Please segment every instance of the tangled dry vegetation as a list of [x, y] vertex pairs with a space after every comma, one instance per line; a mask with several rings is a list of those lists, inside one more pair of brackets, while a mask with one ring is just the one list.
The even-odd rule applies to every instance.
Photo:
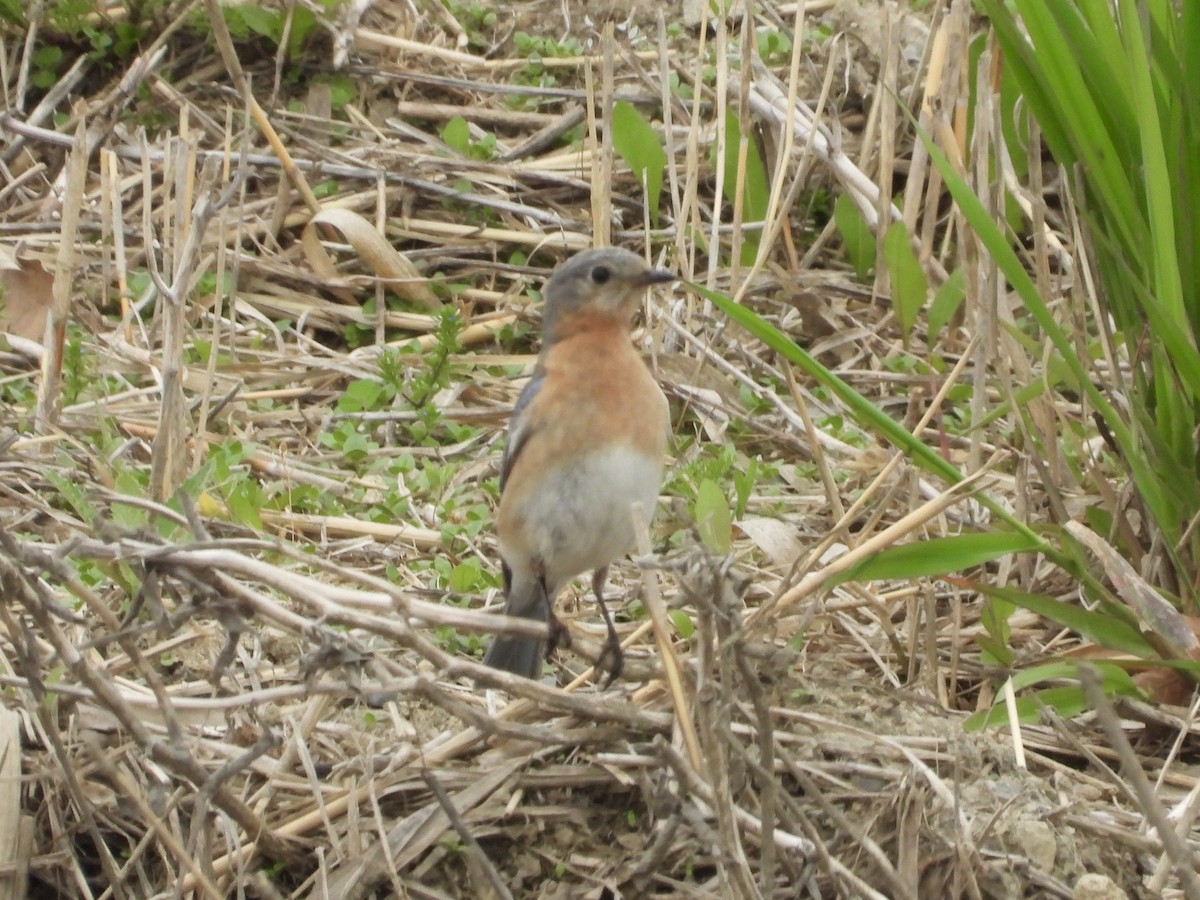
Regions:
[[[940, 382], [910, 373], [887, 297], [849, 271], [830, 216], [833, 195], [852, 196], [866, 220], [903, 214], [934, 279], [959, 252], [980, 276], [896, 102], [922, 115], [943, 146], [958, 146], [973, 21], [965, 1], [922, 13], [859, 3], [760, 4], [706, 30], [686, 5], [377, 3], [337, 4], [292, 58], [264, 53], [266, 37], [196, 31], [197, 4], [162, 4], [156, 32], [120, 67], [85, 57], [42, 91], [32, 88], [30, 52], [47, 33], [4, 38], [3, 235], [8, 262], [0, 574], [4, 589], [3, 841], [7, 896], [987, 897], [1152, 895], [1190, 887], [1189, 865], [1152, 828], [1154, 806], [1190, 797], [1188, 717], [1169, 708], [1123, 707], [1128, 743], [1111, 744], [1093, 717], [969, 735], [962, 717], [994, 702], [1003, 675], [981, 664], [979, 600], [948, 582], [825, 586], [831, 575], [877, 546], [957, 531], [977, 513], [966, 494], [931, 485], [684, 286], [653, 298], [641, 336], [672, 399], [676, 436], [671, 478], [643, 570], [623, 566], [629, 673], [607, 693], [596, 690], [585, 663], [603, 635], [588, 603], [565, 599], [578, 653], [559, 659], [560, 687], [514, 679], [477, 665], [497, 599], [498, 568], [488, 529], [503, 422], [535, 354], [536, 287], [569, 252], [605, 241], [645, 251], [686, 278], [739, 297], [1037, 522], [1042, 498], [1000, 422], [974, 443], [933, 424], [957, 378], [986, 392], [990, 373], [955, 370]], [[639, 180], [613, 145], [614, 98], [655, 122], [667, 160], [660, 222], [652, 222]], [[702, 552], [688, 520], [700, 482], [716, 481], [735, 510], [730, 557]], [[1012, 618], [1012, 646], [1031, 657], [1074, 651], [1076, 640], [1020, 613]], [[759, 152], [772, 190], [761, 230], [735, 189]], [[964, 359], [971, 329], [953, 329], [940, 351], [952, 365]], [[751, 66], [747, 34], [776, 35], [775, 54]], [[745, 125], [740, 166], [736, 133], [723, 127], [729, 110]], [[40, 344], [46, 307], [59, 343]]]

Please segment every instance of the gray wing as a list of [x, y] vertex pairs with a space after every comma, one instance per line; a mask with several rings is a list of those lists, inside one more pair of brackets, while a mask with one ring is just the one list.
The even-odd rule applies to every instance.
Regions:
[[524, 413], [539, 392], [545, 380], [545, 371], [537, 371], [518, 397], [509, 422], [506, 447], [502, 461], [500, 475], [500, 487], [502, 492], [508, 476], [526, 442], [533, 430], [525, 419]]

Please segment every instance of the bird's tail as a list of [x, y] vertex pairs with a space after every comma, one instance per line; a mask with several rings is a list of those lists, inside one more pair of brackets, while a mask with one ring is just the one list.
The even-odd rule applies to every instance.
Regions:
[[[496, 635], [484, 658], [485, 665], [532, 679], [540, 677], [546, 653], [545, 640], [526, 636]], [[543, 586], [536, 579], [522, 583], [518, 582], [510, 585], [504, 612], [509, 615], [545, 623], [550, 621], [550, 601]]]

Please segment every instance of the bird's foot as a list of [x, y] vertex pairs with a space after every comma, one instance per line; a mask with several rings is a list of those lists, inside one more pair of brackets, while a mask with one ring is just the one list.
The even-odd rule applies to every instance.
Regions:
[[601, 686], [602, 690], [607, 690], [623, 671], [624, 653], [617, 635], [611, 626], [600, 653], [593, 665], [596, 672], [600, 672], [608, 667], [608, 675]]
[[570, 648], [572, 642], [570, 633], [566, 626], [551, 612], [547, 622], [549, 634], [546, 646], [546, 657], [548, 660], [557, 647]]

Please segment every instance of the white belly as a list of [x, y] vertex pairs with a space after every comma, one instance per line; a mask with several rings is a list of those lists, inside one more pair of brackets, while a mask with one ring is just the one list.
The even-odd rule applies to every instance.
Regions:
[[[653, 516], [661, 481], [662, 465], [626, 447], [591, 455], [568, 468], [559, 468], [539, 478], [541, 490], [526, 500], [516, 512], [525, 525], [528, 550], [533, 558], [525, 566], [538, 559], [544, 565], [547, 585], [552, 593], [564, 583], [579, 574], [609, 564], [632, 550], [636, 543], [631, 508], [633, 503], [640, 502], [647, 521]], [[524, 568], [500, 535], [500, 551], [515, 569]]]

